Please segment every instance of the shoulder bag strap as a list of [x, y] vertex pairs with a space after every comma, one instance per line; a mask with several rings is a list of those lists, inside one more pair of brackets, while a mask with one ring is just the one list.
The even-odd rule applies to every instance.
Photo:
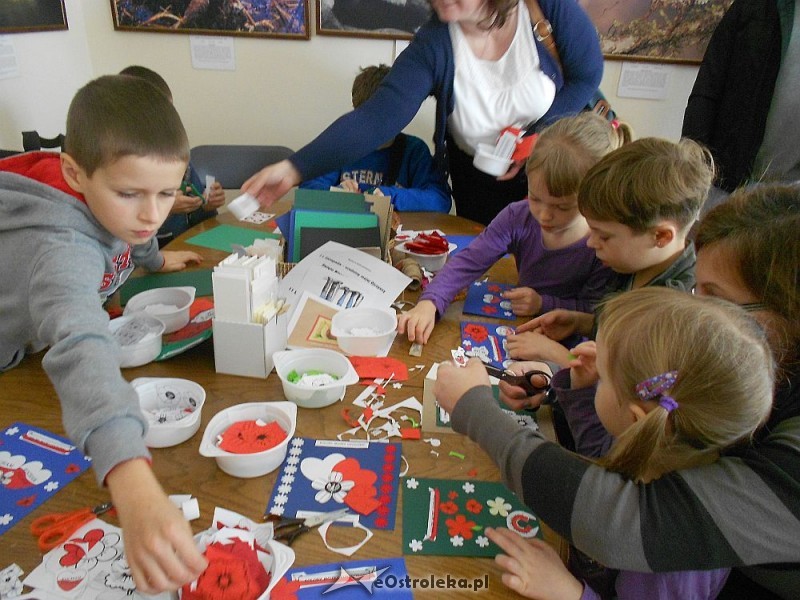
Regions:
[[397, 135], [390, 149], [390, 155], [387, 173], [383, 180], [382, 185], [387, 186], [395, 186], [400, 170], [406, 146], [406, 134], [401, 133]]
[[553, 30], [551, 24], [546, 18], [537, 0], [525, 0], [533, 26], [533, 33], [537, 41], [541, 42], [546, 48], [563, 72], [563, 69], [553, 34]]

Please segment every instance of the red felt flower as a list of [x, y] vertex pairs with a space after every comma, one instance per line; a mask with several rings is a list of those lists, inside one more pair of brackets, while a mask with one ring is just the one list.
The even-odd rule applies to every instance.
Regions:
[[473, 340], [477, 343], [481, 343], [488, 338], [488, 331], [486, 327], [475, 323], [469, 323], [464, 328], [464, 333], [466, 337]]
[[472, 539], [473, 534], [472, 528], [477, 524], [473, 521], [468, 520], [464, 515], [459, 514], [453, 519], [447, 519], [445, 522], [448, 528], [448, 533], [451, 537], [458, 535], [462, 536], [466, 540]]
[[483, 508], [482, 504], [473, 498], [468, 501], [466, 505], [466, 510], [474, 514], [480, 513]]
[[498, 310], [496, 306], [486, 305], [481, 308], [482, 312], [486, 314], [492, 315], [497, 314]]
[[388, 520], [383, 517], [379, 517], [375, 519], [375, 526], [379, 528], [384, 528], [388, 527]]
[[502, 291], [502, 287], [497, 284], [488, 284], [487, 286], [487, 290], [494, 293], [499, 293]]
[[222, 439], [219, 444], [220, 448], [228, 452], [239, 454], [250, 454], [264, 451], [276, 446], [286, 439], [287, 434], [276, 421], [261, 425], [254, 420], [234, 422], [222, 435]]
[[448, 498], [452, 500], [454, 500], [458, 498], [458, 494], [455, 490], [451, 490], [448, 494]]
[[345, 504], [360, 514], [369, 514], [379, 506], [379, 502], [376, 500], [377, 490], [375, 486], [377, 475], [373, 470], [362, 469], [357, 459], [353, 458], [348, 458], [336, 464], [333, 470], [342, 474], [342, 480], [351, 481], [355, 484], [348, 492], [344, 499]]
[[36, 495], [26, 497], [22, 498], [17, 501], [17, 505], [25, 507], [30, 506], [34, 503], [37, 497]]
[[74, 463], [70, 463], [65, 469], [65, 473], [70, 474], [80, 472], [80, 467]]
[[450, 501], [448, 502], [441, 503], [439, 507], [442, 512], [446, 514], [454, 514], [458, 512], [458, 506], [453, 502]]

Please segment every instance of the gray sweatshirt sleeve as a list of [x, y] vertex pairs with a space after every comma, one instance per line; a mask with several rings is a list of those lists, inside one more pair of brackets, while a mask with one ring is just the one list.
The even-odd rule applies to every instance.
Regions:
[[102, 255], [88, 243], [76, 242], [59, 246], [41, 256], [33, 271], [28, 290], [29, 306], [37, 331], [37, 337], [51, 347], [43, 359], [43, 366], [60, 399], [65, 430], [76, 445], [91, 458], [97, 479], [101, 484], [113, 466], [130, 459], [140, 457], [149, 459], [150, 455], [143, 441], [147, 425], [139, 407], [137, 394], [120, 373], [118, 346], [108, 330], [109, 317], [102, 308], [97, 289], [103, 275], [104, 265]]
[[154, 272], [159, 271], [164, 264], [164, 258], [158, 248], [158, 242], [155, 235], [150, 241], [144, 244], [132, 246], [131, 251], [132, 260], [136, 266], [141, 266], [150, 272]]

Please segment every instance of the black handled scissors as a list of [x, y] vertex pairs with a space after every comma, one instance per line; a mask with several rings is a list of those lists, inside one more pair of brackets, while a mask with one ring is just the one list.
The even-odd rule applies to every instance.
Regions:
[[[517, 375], [510, 371], [497, 368], [488, 364], [484, 364], [488, 374], [504, 381], [512, 385], [522, 387], [525, 391], [527, 396], [530, 397], [548, 391], [550, 387], [551, 375], [541, 370], [530, 370], [521, 375]], [[545, 384], [540, 384], [543, 379]]]
[[348, 509], [344, 508], [335, 511], [324, 513], [320, 513], [304, 518], [288, 518], [272, 514], [268, 514], [264, 516], [264, 521], [273, 524], [273, 539], [281, 541], [290, 546], [298, 536], [326, 522], [334, 521], [342, 517], [348, 513]]

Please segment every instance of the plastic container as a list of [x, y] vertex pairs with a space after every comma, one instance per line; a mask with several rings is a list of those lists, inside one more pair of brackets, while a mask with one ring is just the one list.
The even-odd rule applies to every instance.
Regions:
[[196, 288], [191, 286], [169, 287], [152, 289], [140, 293], [130, 298], [125, 307], [123, 314], [128, 315], [138, 312], [145, 312], [163, 322], [165, 326], [164, 333], [172, 333], [182, 328], [188, 324], [190, 317], [190, 308], [195, 298]]
[[120, 347], [120, 367], [124, 368], [141, 366], [154, 360], [161, 353], [162, 345], [162, 337], [165, 327], [161, 321], [146, 313], [142, 312], [120, 317], [109, 321], [109, 329]]
[[[321, 408], [329, 405], [343, 398], [346, 390], [346, 386], [357, 383], [359, 379], [358, 375], [349, 360], [342, 354], [334, 350], [322, 349], [298, 349], [274, 352], [273, 357], [275, 369], [282, 383], [284, 393], [287, 399], [304, 408]], [[337, 381], [321, 386], [313, 386], [299, 385], [289, 381], [288, 376], [293, 370], [300, 374], [310, 371], [321, 371], [338, 377]]]
[[[293, 437], [296, 426], [297, 406], [291, 402], [279, 401], [277, 402], [243, 403], [223, 410], [215, 415], [207, 425], [200, 446], [199, 451], [202, 456], [213, 457], [222, 471], [236, 477], [251, 478], [262, 476], [276, 469], [283, 461], [287, 453], [289, 441]], [[265, 451], [248, 454], [240, 454], [228, 452], [218, 447], [216, 443], [217, 437], [235, 423], [259, 419], [267, 423], [276, 421], [287, 434], [286, 440]]]
[[[333, 315], [330, 333], [335, 337], [340, 348], [347, 354], [357, 356], [382, 356], [387, 353], [396, 335], [397, 317], [395, 311], [366, 307], [342, 310]], [[373, 335], [354, 334], [353, 330], [373, 330]]]
[[494, 153], [495, 147], [489, 144], [479, 143], [473, 161], [473, 166], [489, 175], [498, 176], [504, 175], [508, 170], [512, 163], [511, 157], [499, 156]]
[[448, 247], [448, 251], [440, 254], [422, 254], [410, 251], [406, 249], [405, 242], [395, 248], [413, 258], [418, 262], [420, 266], [433, 273], [437, 272], [443, 268], [450, 253], [457, 248], [457, 244], [449, 243]]
[[159, 448], [177, 445], [191, 438], [199, 430], [201, 419], [201, 412], [206, 396], [205, 390], [198, 384], [190, 380], [174, 378], [137, 378], [130, 382], [139, 396], [140, 406], [148, 422], [149, 427], [144, 439], [146, 446], [153, 448]]

